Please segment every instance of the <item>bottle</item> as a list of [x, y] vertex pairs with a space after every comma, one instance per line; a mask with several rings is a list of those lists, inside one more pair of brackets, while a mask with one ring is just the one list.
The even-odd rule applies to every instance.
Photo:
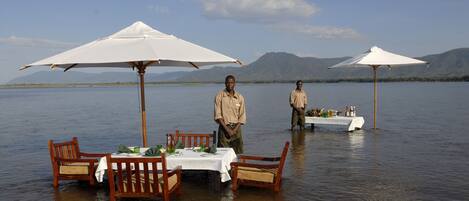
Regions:
[[356, 110], [355, 106], [351, 106], [351, 116], [354, 117], [356, 116]]

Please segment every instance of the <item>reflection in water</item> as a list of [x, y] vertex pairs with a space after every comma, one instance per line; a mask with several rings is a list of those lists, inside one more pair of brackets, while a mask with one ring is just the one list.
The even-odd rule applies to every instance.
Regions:
[[[59, 189], [54, 189], [54, 201], [86, 201], [90, 200], [101, 201], [109, 200], [109, 199], [106, 187], [102, 188], [99, 183], [97, 187], [90, 187], [86, 182], [82, 182], [78, 181], [78, 182], [67, 182], [60, 183]], [[102, 185], [108, 185], [106, 183]]]
[[364, 131], [362, 130], [358, 130], [348, 134], [349, 143], [350, 149], [350, 154], [351, 158], [358, 158], [362, 157], [363, 153], [364, 143]]
[[288, 200], [283, 195], [282, 190], [279, 192], [274, 192], [270, 189], [253, 187], [243, 186], [243, 187], [239, 189], [235, 194], [234, 192], [234, 197], [233, 201], [283, 201]]
[[300, 176], [304, 174], [305, 167], [305, 132], [304, 130], [302, 131], [292, 131], [291, 138], [291, 143], [290, 154], [293, 167], [294, 173], [296, 176]]

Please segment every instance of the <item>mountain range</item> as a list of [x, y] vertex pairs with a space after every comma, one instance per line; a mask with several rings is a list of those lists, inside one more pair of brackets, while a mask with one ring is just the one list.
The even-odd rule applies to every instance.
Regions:
[[[372, 77], [370, 68], [339, 68], [329, 69], [327, 68], [351, 57], [328, 58], [300, 57], [293, 54], [282, 52], [271, 52], [265, 54], [253, 62], [240, 68], [230, 67], [214, 67], [209, 69], [205, 69], [192, 71], [181, 71], [162, 73], [147, 73], [145, 76], [145, 82], [223, 82], [224, 78], [227, 74], [232, 74], [236, 76], [239, 81], [248, 82], [287, 82], [301, 79], [307, 81], [325, 82], [330, 81], [369, 81]], [[395, 67], [390, 68], [386, 67], [380, 67], [378, 71], [378, 78], [385, 80], [444, 80], [459, 79], [468, 80], [469, 76], [469, 48], [458, 48], [439, 54], [434, 54], [416, 58], [422, 60], [429, 62], [429, 65], [422, 65]], [[56, 83], [96, 83], [137, 82], [138, 78], [136, 72], [118, 72], [88, 73], [72, 71], [67, 72], [57, 71], [41, 71], [29, 75], [16, 78], [8, 82], [8, 84], [33, 84]]]

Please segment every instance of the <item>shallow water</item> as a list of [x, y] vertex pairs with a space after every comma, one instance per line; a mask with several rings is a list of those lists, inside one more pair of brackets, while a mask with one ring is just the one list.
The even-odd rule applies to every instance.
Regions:
[[[366, 123], [363, 130], [347, 133], [344, 127], [320, 126], [313, 131], [309, 129], [302, 133], [288, 131], [291, 112], [288, 103], [288, 95], [295, 84], [239, 84], [237, 88], [246, 98], [248, 122], [243, 128], [246, 154], [274, 155], [279, 153], [285, 141], [292, 141], [283, 175], [282, 191], [275, 194], [268, 190], [243, 187], [234, 195], [227, 186], [220, 192], [210, 191], [203, 179], [191, 178], [183, 182], [182, 195], [174, 200], [467, 200], [469, 196], [469, 138], [467, 130], [469, 119], [469, 83], [379, 83], [378, 130], [372, 130], [372, 83], [303, 84], [310, 97], [309, 107], [319, 107], [341, 109], [348, 105], [357, 105], [359, 115], [365, 116]], [[91, 189], [85, 183], [73, 182], [61, 182], [59, 190], [53, 189], [50, 162], [47, 147], [47, 139], [68, 140], [73, 136], [78, 136], [81, 150], [89, 152], [113, 152], [118, 144], [139, 145], [141, 141], [138, 90], [134, 87], [63, 88], [39, 89], [0, 89], [0, 194], [1, 200], [109, 200], [106, 184]], [[202, 84], [198, 85], [159, 85], [146, 87], [149, 143], [153, 145], [165, 143], [163, 135], [176, 129], [197, 132], [210, 132], [218, 128], [213, 120], [213, 95], [224, 86], [220, 84]]]

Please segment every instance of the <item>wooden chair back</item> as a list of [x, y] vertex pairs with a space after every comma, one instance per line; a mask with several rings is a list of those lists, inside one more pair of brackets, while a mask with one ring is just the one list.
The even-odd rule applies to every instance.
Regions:
[[202, 144], [206, 147], [208, 147], [212, 145], [212, 144], [216, 144], [216, 130], [211, 133], [185, 133], [178, 130], [177, 129], [175, 133], [168, 133], [167, 136], [167, 145], [171, 145], [173, 146], [179, 141], [181, 141], [185, 148], [186, 147], [198, 147], [202, 145]]
[[73, 137], [71, 141], [67, 141], [58, 143], [54, 143], [54, 141], [50, 139], [48, 145], [51, 159], [52, 165], [57, 164], [57, 162], [59, 158], [68, 159], [76, 159], [80, 158], [79, 152], [80, 153], [77, 137]]
[[53, 185], [56, 189], [59, 184], [59, 180], [82, 180], [89, 181], [89, 185], [95, 185], [95, 180], [94, 175], [95, 167], [98, 163], [97, 157], [104, 157], [104, 154], [94, 153], [87, 153], [81, 152], [79, 146], [77, 138], [73, 137], [71, 141], [68, 141], [56, 143], [52, 140], [48, 140], [48, 147], [50, 155], [52, 167], [53, 175]]
[[157, 197], [161, 197], [165, 200], [169, 200], [169, 195], [174, 189], [179, 189], [180, 181], [180, 175], [177, 175], [177, 183], [171, 185], [178, 185], [173, 189], [170, 185], [169, 179], [172, 175], [167, 171], [165, 155], [163, 154], [159, 157], [146, 157], [124, 158], [112, 158], [110, 153], [106, 155], [107, 163], [108, 178], [110, 193], [110, 200], [112, 201], [119, 197], [138, 197], [142, 198], [145, 197], [150, 198]]

